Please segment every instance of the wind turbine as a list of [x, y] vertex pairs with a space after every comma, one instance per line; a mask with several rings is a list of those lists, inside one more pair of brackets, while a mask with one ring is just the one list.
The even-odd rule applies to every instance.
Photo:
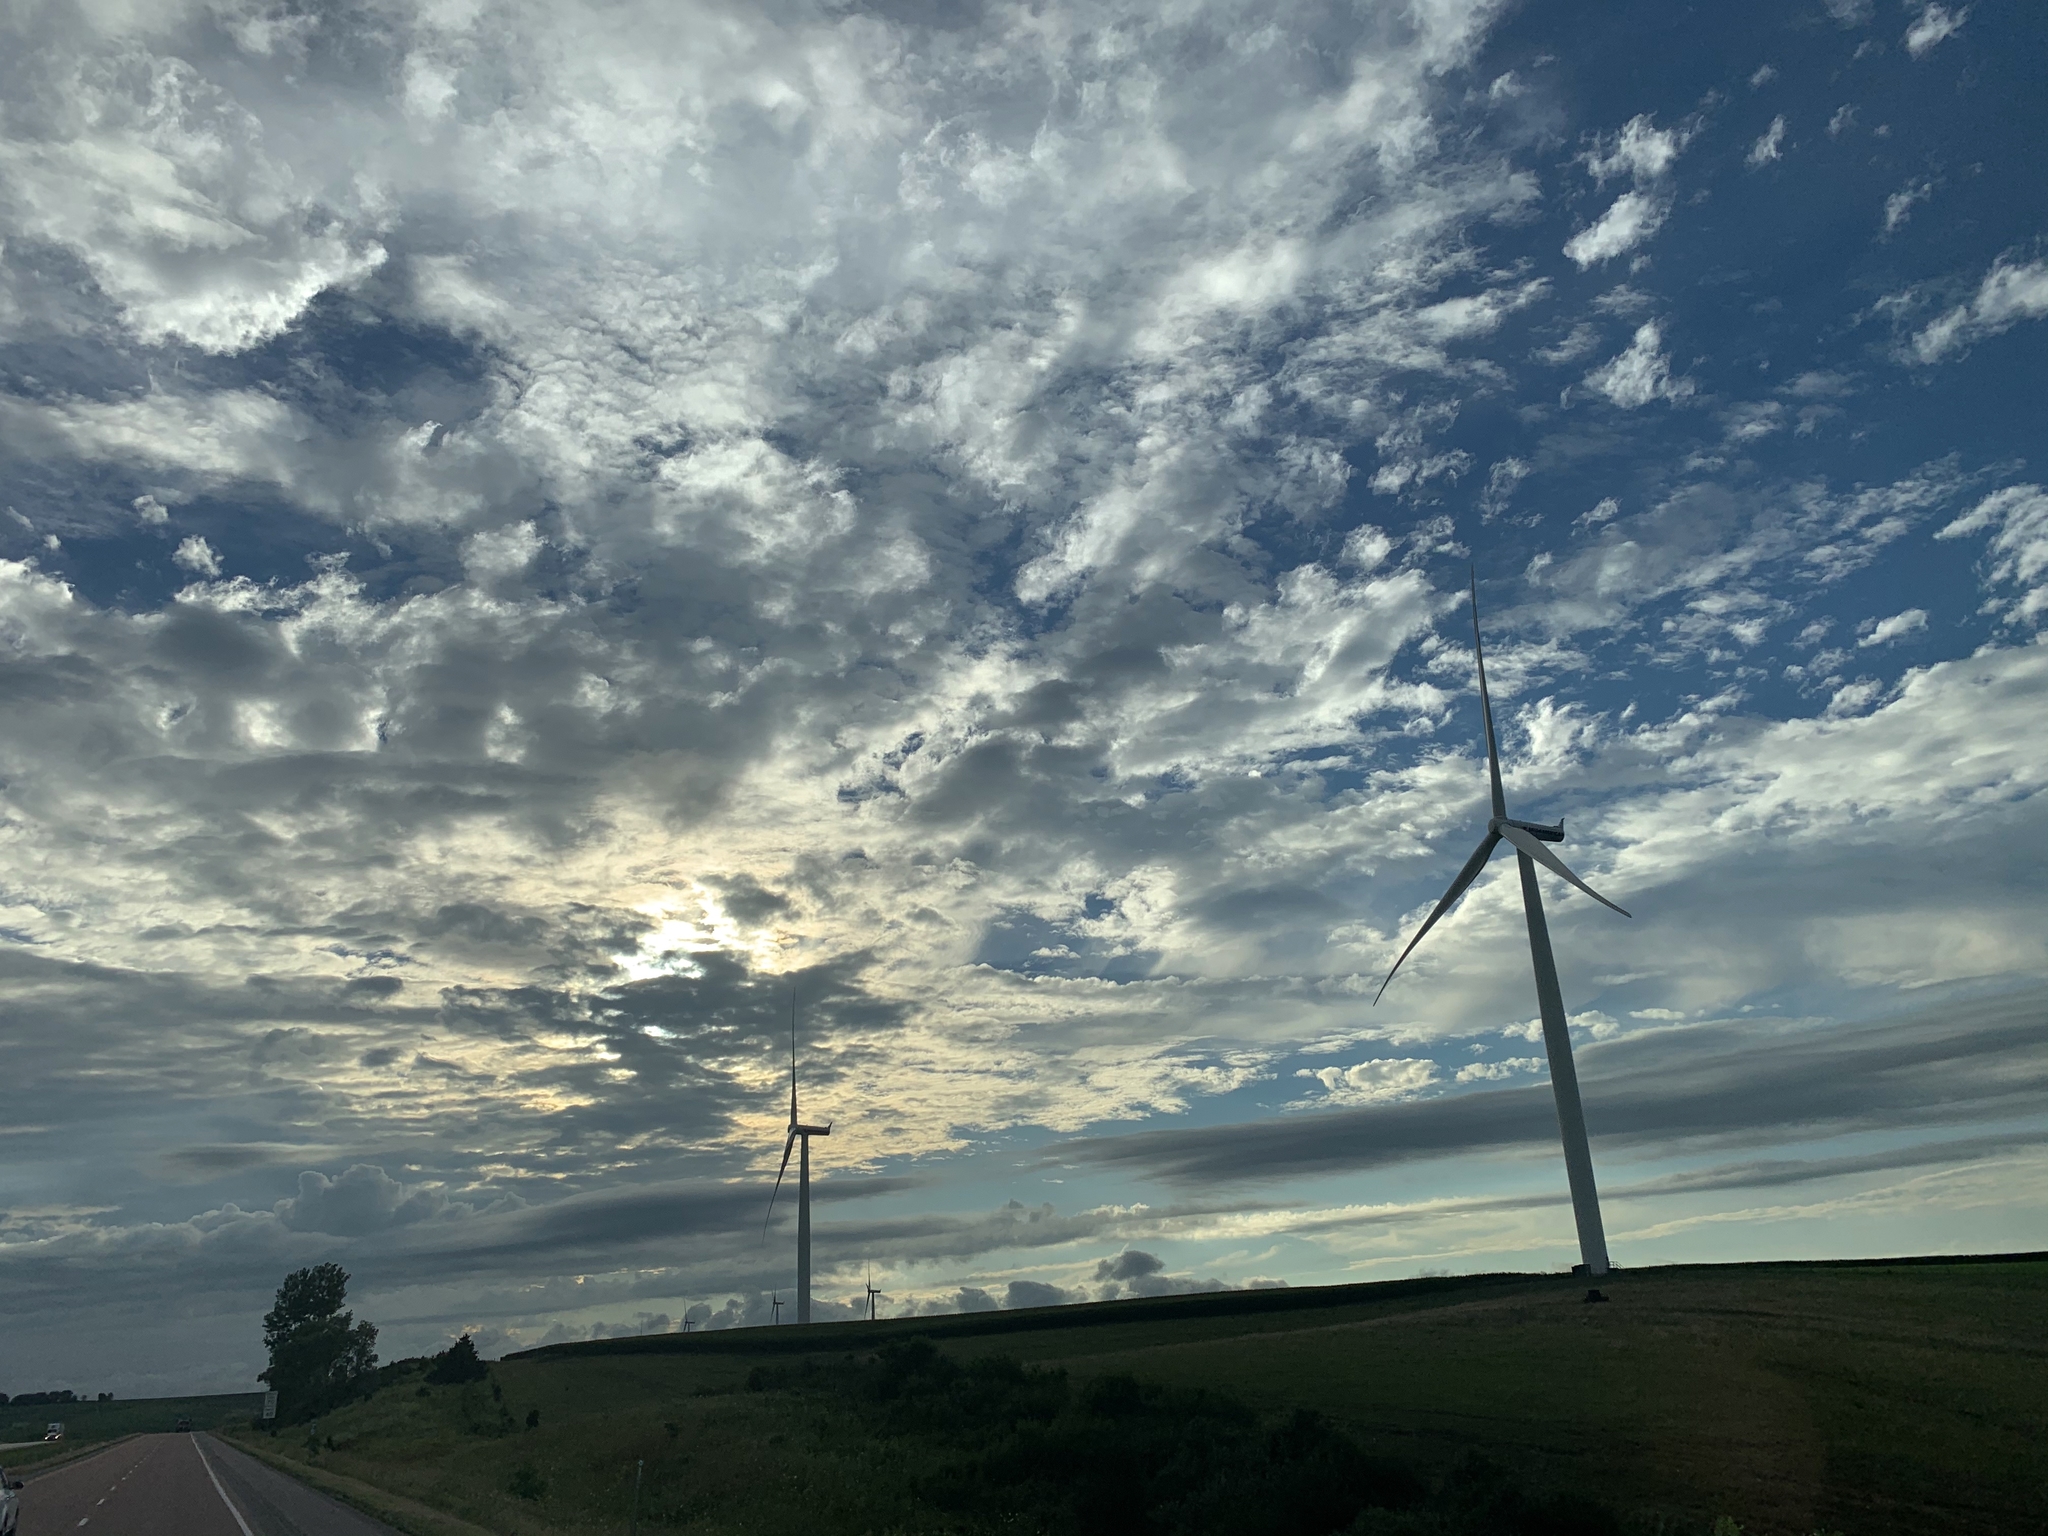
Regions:
[[764, 1225], [764, 1237], [772, 1215], [775, 1199], [787, 1170], [793, 1148], [801, 1141], [802, 1149], [799, 1165], [797, 1292], [796, 1299], [796, 1322], [802, 1325], [811, 1322], [812, 1242], [809, 1178], [809, 1138], [830, 1135], [831, 1125], [817, 1126], [800, 1123], [797, 1096], [797, 1042], [796, 997], [792, 992], [792, 1035], [790, 1119], [785, 1149]]
[[1626, 917], [1632, 914], [1597, 893], [1543, 845], [1564, 840], [1563, 821], [1551, 826], [1511, 819], [1506, 815], [1498, 748], [1485, 677], [1474, 573], [1471, 582], [1475, 648], [1488, 760], [1492, 812], [1485, 837], [1397, 960], [1375, 998], [1375, 1005], [1408, 955], [1476, 880], [1498, 845], [1505, 840], [1516, 850], [1541, 1020], [1584, 1271], [1589, 1278], [1607, 1274], [1610, 1266], [1565, 1013], [1536, 873], [1538, 863], [1595, 900]]
[[868, 1315], [870, 1322], [876, 1320], [876, 1301], [882, 1293], [876, 1288], [872, 1286], [872, 1267], [870, 1262], [868, 1269], [866, 1288]]
[[781, 1301], [778, 1293], [772, 1296], [772, 1323], [779, 1325], [780, 1313], [784, 1305]]

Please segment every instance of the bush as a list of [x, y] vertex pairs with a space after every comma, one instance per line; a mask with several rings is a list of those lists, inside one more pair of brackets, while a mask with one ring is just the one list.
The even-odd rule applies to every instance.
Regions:
[[447, 1349], [432, 1358], [425, 1379], [429, 1384], [450, 1385], [483, 1380], [488, 1376], [488, 1367], [478, 1354], [471, 1336], [466, 1333]]
[[513, 1473], [508, 1486], [514, 1496], [527, 1501], [538, 1501], [546, 1495], [548, 1485], [536, 1468], [529, 1463], [520, 1465]]

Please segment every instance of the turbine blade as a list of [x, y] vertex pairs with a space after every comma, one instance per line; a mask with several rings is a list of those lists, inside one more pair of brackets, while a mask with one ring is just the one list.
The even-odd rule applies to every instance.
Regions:
[[1493, 816], [1504, 817], [1506, 813], [1496, 734], [1490, 706], [1490, 699], [1485, 676], [1476, 588], [1476, 570], [1470, 570], [1470, 580], [1478, 682], [1481, 695], [1485, 737], [1487, 749], [1492, 810]]
[[1435, 924], [1464, 893], [1483, 869], [1501, 838], [1499, 833], [1491, 830], [1463, 867], [1449, 888], [1391, 968], [1374, 999], [1375, 1007], [1400, 966]]
[[763, 1239], [772, 1220], [773, 1205], [786, 1172], [797, 1136], [796, 1130], [792, 1129], [788, 1135], [780, 1168], [771, 1195], [767, 1214], [764, 1218]]
[[792, 995], [792, 1042], [791, 1065], [791, 1101], [790, 1122], [793, 1127], [798, 1123], [797, 1082], [797, 1003], [794, 989]]
[[1503, 825], [1499, 834], [1509, 841], [1513, 846], [1597, 901], [1626, 917], [1633, 916], [1628, 911], [1602, 896], [1583, 881], [1541, 842], [1522, 828]]

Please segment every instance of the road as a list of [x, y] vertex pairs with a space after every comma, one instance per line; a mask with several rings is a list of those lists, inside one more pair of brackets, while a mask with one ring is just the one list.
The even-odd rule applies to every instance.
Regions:
[[56, 1536], [59, 1532], [90, 1536], [398, 1536], [391, 1528], [312, 1489], [206, 1434], [165, 1433], [146, 1435], [32, 1478], [20, 1495], [19, 1536]]

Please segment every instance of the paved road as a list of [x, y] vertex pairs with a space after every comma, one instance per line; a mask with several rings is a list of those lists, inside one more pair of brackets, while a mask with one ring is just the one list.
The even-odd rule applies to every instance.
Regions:
[[278, 1472], [207, 1434], [170, 1433], [145, 1435], [32, 1479], [21, 1495], [20, 1536], [232, 1536], [398, 1536], [392, 1529]]

